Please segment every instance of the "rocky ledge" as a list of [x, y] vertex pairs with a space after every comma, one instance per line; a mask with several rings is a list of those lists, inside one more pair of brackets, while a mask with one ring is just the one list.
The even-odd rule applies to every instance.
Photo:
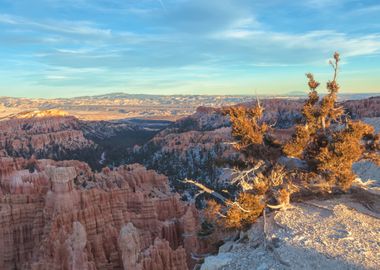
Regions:
[[380, 198], [379, 193], [375, 193], [362, 189], [357, 189], [350, 194], [322, 201], [317, 200], [295, 203], [289, 208], [275, 213], [267, 214], [265, 230], [265, 235], [263, 217], [247, 231], [242, 233], [233, 240], [228, 240], [219, 249], [219, 255], [207, 257], [201, 268], [203, 270], [243, 270], [248, 269], [267, 270], [271, 269], [276, 270], [280, 269], [309, 270], [321, 269], [325, 270], [362, 269], [380, 269]]

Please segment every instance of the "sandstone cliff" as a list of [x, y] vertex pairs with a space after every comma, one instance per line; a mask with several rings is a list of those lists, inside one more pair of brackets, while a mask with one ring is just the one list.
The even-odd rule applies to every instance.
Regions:
[[77, 156], [80, 151], [91, 151], [95, 146], [93, 142], [85, 138], [80, 126], [80, 122], [75, 117], [38, 113], [23, 114], [21, 118], [16, 118], [0, 121], [0, 154], [16, 157], [23, 157], [28, 158], [33, 155], [39, 158], [66, 159], [76, 159], [75, 152], [77, 152]]
[[198, 221], [195, 209], [179, 200], [178, 195], [170, 192], [166, 177], [147, 170], [138, 164], [120, 167], [111, 170], [107, 168], [99, 173], [93, 173], [85, 163], [76, 161], [67, 161], [57, 162], [50, 160], [38, 160], [30, 161], [20, 158], [0, 158], [0, 269], [139, 269], [143, 270], [164, 269], [186, 269], [194, 264], [191, 258], [191, 254], [203, 249], [196, 235]]

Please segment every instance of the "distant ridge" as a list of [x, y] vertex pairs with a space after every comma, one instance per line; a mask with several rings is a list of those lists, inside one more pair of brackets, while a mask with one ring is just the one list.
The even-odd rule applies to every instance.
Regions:
[[60, 117], [67, 116], [70, 114], [67, 112], [62, 110], [56, 109], [51, 109], [47, 110], [42, 110], [24, 111], [16, 114], [12, 114], [5, 117], [1, 118], [2, 120], [11, 119], [27, 119], [34, 118], [53, 117]]
[[[242, 98], [256, 98], [255, 94], [246, 95], [236, 94], [238, 95], [224, 94], [209, 94], [211, 95], [205, 94], [206, 95], [194, 94], [187, 95], [183, 94], [164, 95], [148, 94], [132, 94], [124, 92], [112, 92], [103, 94], [95, 95], [89, 95], [73, 97], [58, 98], [32, 98], [22, 97], [0, 96], [0, 101], [11, 100], [72, 100], [77, 99], [81, 100], [86, 99], [91, 99], [95, 100], [100, 99], [144, 99], [157, 98], [180, 97], [186, 98], [201, 97], [211, 97]], [[300, 98], [307, 97], [308, 91], [291, 91], [286, 93], [280, 94], [258, 94], [257, 96], [261, 98], [288, 98], [295, 97]], [[372, 97], [380, 96], [380, 90], [379, 92], [357, 93], [340, 93], [341, 99], [362, 99]], [[320, 95], [324, 95], [324, 92], [320, 92], [319, 91]]]
[[[81, 96], [75, 98], [80, 99], [113, 99], [122, 98], [126, 99], [131, 98], [135, 98], [154, 97], [159, 97], [164, 95], [160, 95], [142, 94], [131, 94], [123, 92], [112, 92], [110, 93], [109, 93], [97, 95]], [[72, 99], [70, 98], [65, 98], [68, 99]]]

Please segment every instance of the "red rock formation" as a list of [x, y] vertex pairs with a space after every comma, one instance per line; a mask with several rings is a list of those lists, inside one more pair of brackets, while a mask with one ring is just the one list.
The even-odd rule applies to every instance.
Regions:
[[343, 106], [350, 115], [354, 118], [375, 117], [380, 117], [380, 96], [375, 96], [377, 97], [372, 97], [367, 99], [355, 100], [349, 100], [342, 103]]
[[48, 116], [46, 117], [22, 118], [17, 118], [4, 121], [0, 121], [0, 153], [3, 155], [26, 157], [30, 157], [35, 154], [38, 157], [45, 157], [58, 158], [65, 155], [67, 152], [89, 148], [94, 146], [93, 142], [86, 139], [80, 129], [80, 123], [75, 117], [65, 116]]
[[[0, 269], [134, 269], [143, 270], [170, 269], [174, 270], [187, 269], [189, 265], [193, 265], [190, 254], [202, 248], [196, 235], [198, 221], [195, 208], [180, 201], [177, 194], [170, 193], [166, 177], [147, 170], [139, 165], [122, 166], [113, 170], [105, 169], [100, 173], [92, 174], [84, 163], [75, 161], [59, 162], [48, 160], [35, 160], [35, 171], [25, 170], [29, 163], [25, 160], [19, 159], [0, 158], [0, 166], [2, 173], [0, 179], [1, 194], [0, 201]], [[83, 181], [88, 182], [84, 188]], [[82, 180], [77, 182], [79, 175]]]

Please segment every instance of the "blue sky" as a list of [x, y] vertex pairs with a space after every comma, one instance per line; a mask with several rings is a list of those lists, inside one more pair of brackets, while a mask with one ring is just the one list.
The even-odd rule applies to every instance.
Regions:
[[331, 71], [326, 61], [336, 49], [342, 54], [342, 64], [340, 72], [340, 82], [343, 92], [380, 92], [380, 1], [325, 0], [282, 1], [278, 0], [255, 1], [251, 0], [28, 0], [0, 0], [0, 96], [51, 97], [65, 97], [116, 92], [157, 94], [282, 94], [293, 91], [307, 91], [304, 73], [313, 72], [320, 81], [324, 82], [330, 77]]

